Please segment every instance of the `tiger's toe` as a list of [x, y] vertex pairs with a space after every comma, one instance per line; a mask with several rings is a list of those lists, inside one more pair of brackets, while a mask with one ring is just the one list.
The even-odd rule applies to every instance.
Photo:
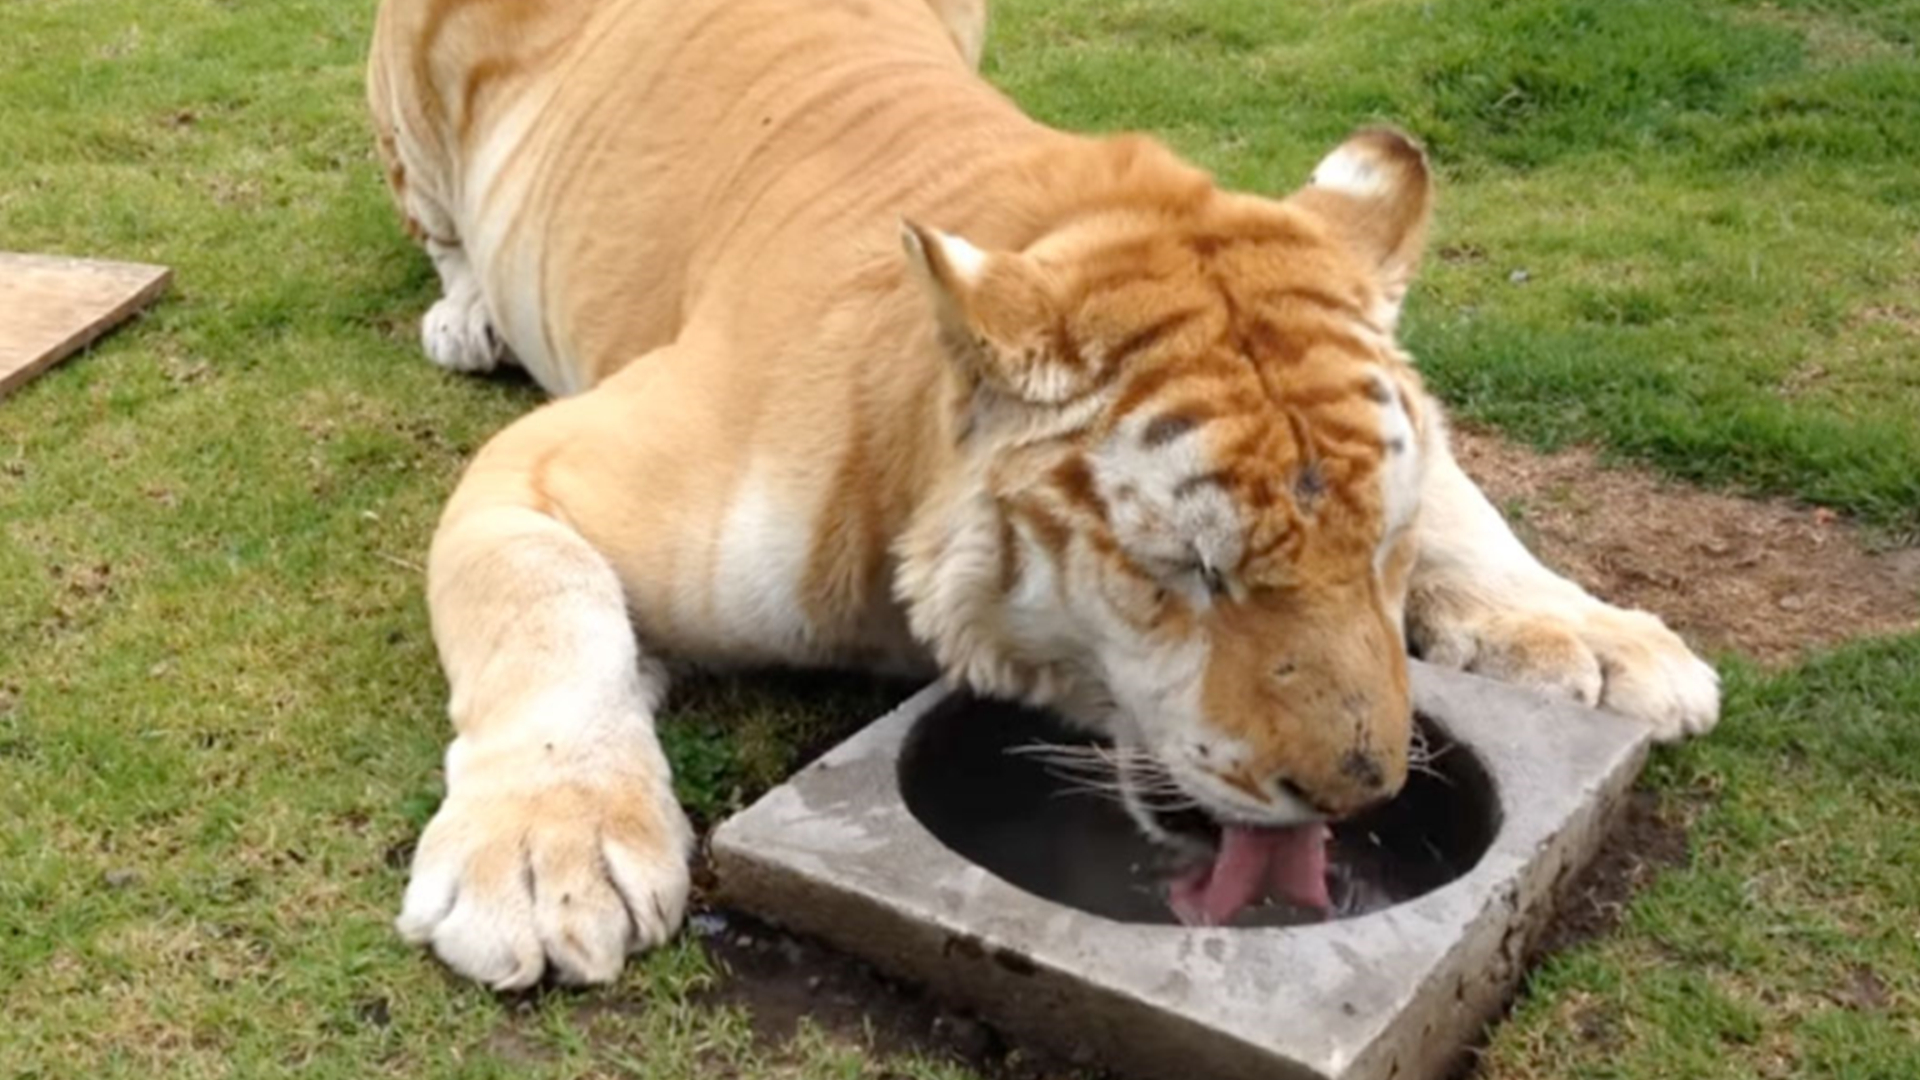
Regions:
[[1438, 617], [1412, 620], [1409, 632], [1416, 651], [1428, 661], [1625, 715], [1649, 724], [1657, 741], [1672, 741], [1709, 731], [1718, 721], [1720, 709], [1719, 677], [1713, 668], [1697, 657], [1679, 636], [1653, 615], [1593, 601], [1579, 610], [1498, 610], [1488, 606], [1452, 605]]

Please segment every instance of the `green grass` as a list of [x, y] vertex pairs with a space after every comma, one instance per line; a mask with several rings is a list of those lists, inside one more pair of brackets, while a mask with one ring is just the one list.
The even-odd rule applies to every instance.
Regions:
[[[445, 721], [417, 572], [438, 507], [472, 448], [536, 398], [521, 384], [445, 377], [418, 357], [413, 323], [432, 297], [430, 269], [399, 235], [369, 151], [358, 87], [368, 0], [14, 0], [0, 7], [0, 247], [167, 262], [178, 282], [163, 304], [95, 350], [0, 403], [0, 1001], [0, 1075], [56, 1077], [950, 1075], [932, 1062], [877, 1060], [822, 1034], [779, 1049], [754, 1044], [740, 1013], [700, 1004], [710, 962], [687, 942], [650, 958], [611, 991], [504, 1001], [453, 981], [390, 934], [406, 846], [435, 805]], [[1815, 499], [1900, 531], [1920, 506], [1920, 300], [1920, 96], [1914, 50], [1920, 4], [1898, 3], [1361, 2], [1019, 0], [1000, 8], [992, 74], [1043, 117], [1085, 128], [1153, 128], [1236, 184], [1283, 191], [1351, 125], [1394, 118], [1430, 141], [1445, 181], [1435, 260], [1411, 307], [1409, 335], [1436, 383], [1463, 411], [1543, 443], [1589, 439], [1682, 476]], [[1635, 901], [1618, 933], [1549, 962], [1491, 1047], [1490, 1073], [1505, 1077], [1910, 1076], [1920, 1072], [1920, 959], [1912, 927], [1920, 849], [1920, 638], [1863, 646], [1775, 676], [1733, 665], [1727, 724], [1712, 741], [1661, 755], [1647, 784], [1695, 829], [1693, 861]], [[763, 788], [846, 717], [872, 714], [876, 691], [808, 681], [701, 685], [665, 728], [686, 799], [708, 821]]]
[[1122, 1], [1008, 4], [996, 28], [993, 73], [1042, 117], [1087, 130], [1148, 126], [1238, 186], [1286, 191], [1351, 127], [1373, 119], [1397, 122], [1427, 140], [1443, 178], [1434, 258], [1410, 306], [1407, 336], [1439, 391], [1461, 412], [1546, 446], [1589, 440], [1692, 480], [1813, 500], [1902, 531], [1920, 521], [1920, 157], [1920, 2], [1813, 1], [1776, 6], [1706, 0], [1453, 0], [1351, 3], [1218, 0], [1205, 4]]
[[1658, 756], [1646, 781], [1671, 819], [1691, 821], [1690, 865], [1664, 875], [1630, 904], [1620, 929], [1601, 941], [1550, 959], [1493, 1043], [1486, 1075], [1497, 1080], [1543, 1077], [1808, 1077], [1894, 1080], [1920, 1075], [1920, 940], [1913, 915], [1920, 907], [1920, 768], [1920, 638], [1852, 646], [1791, 673], [1762, 678], [1744, 666], [1732, 666], [1727, 720], [1713, 738]]

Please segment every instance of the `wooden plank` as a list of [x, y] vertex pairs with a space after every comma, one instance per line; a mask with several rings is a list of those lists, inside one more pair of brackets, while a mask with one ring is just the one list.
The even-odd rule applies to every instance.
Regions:
[[0, 252], [0, 398], [84, 347], [155, 299], [171, 280], [171, 269], [158, 266]]

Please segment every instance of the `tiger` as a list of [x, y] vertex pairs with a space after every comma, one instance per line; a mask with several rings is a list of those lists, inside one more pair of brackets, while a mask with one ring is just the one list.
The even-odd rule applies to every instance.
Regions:
[[[418, 840], [396, 927], [461, 975], [499, 989], [613, 981], [631, 955], [669, 940], [685, 918], [695, 840], [655, 730], [673, 669], [783, 665], [907, 674], [1041, 707], [1145, 760], [1217, 826], [1215, 861], [1183, 898], [1198, 921], [1228, 917], [1255, 875], [1290, 879], [1309, 902], [1327, 825], [1395, 796], [1410, 768], [1409, 655], [1635, 717], [1662, 741], [1708, 731], [1720, 714], [1717, 674], [1655, 615], [1608, 605], [1536, 561], [1449, 453], [1446, 420], [1396, 331], [1424, 247], [1435, 187], [1425, 151], [1397, 128], [1365, 127], [1333, 148], [1295, 191], [1233, 192], [1147, 134], [1076, 134], [1035, 121], [977, 73], [988, 16], [978, 0], [383, 0], [366, 79], [379, 159], [407, 230], [427, 252], [442, 289], [420, 323], [428, 359], [455, 372], [518, 366], [551, 398], [495, 434], [468, 462], [430, 541], [425, 591], [455, 734], [445, 754], [445, 797]], [[1148, 797], [1125, 800], [1149, 838], [1168, 840]]]

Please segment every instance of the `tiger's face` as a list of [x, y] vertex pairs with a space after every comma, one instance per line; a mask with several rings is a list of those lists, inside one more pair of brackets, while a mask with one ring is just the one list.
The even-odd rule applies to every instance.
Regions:
[[1429, 180], [1420, 151], [1394, 133], [1365, 132], [1324, 161], [1312, 185], [1281, 202], [1180, 185], [1077, 219], [1019, 252], [984, 252], [960, 238], [909, 225], [906, 246], [933, 289], [944, 347], [970, 381], [963, 449], [971, 471], [936, 518], [910, 534], [902, 592], [917, 628], [950, 670], [980, 688], [1047, 702], [1150, 760], [1152, 779], [1128, 784], [1131, 805], [1151, 831], [1155, 803], [1197, 807], [1218, 821], [1260, 829], [1342, 817], [1393, 795], [1406, 778], [1411, 716], [1402, 622], [1428, 423], [1417, 378], [1393, 338], [1395, 317], [1425, 229]]

